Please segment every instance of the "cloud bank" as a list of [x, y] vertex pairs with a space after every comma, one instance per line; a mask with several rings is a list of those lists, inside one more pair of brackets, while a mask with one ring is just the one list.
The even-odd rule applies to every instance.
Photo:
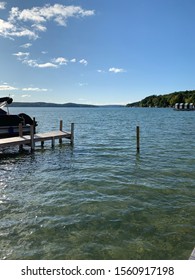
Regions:
[[[7, 20], [1, 19], [0, 17], [0, 36], [12, 38], [17, 37], [27, 37], [30, 39], [35, 39], [39, 38], [39, 33], [47, 31], [47, 23], [51, 21], [55, 22], [58, 25], [66, 27], [69, 18], [82, 18], [95, 15], [94, 10], [87, 10], [83, 9], [79, 6], [67, 6], [59, 4], [52, 5], [48, 4], [42, 7], [34, 7], [30, 9], [25, 9], [21, 10], [17, 7], [12, 7], [9, 12], [9, 16]], [[3, 2], [0, 2], [0, 10], [5, 9], [7, 3]]]
[[[64, 65], [68, 65], [68, 63], [76, 63], [77, 61], [75, 58], [69, 60], [63, 57], [52, 58], [51, 60], [43, 63], [38, 62], [38, 60], [32, 59], [30, 57], [30, 53], [28, 52], [22, 52], [20, 51], [16, 53], [13, 53], [13, 56], [16, 56], [18, 60], [27, 65], [31, 67], [38, 68], [58, 68]], [[79, 59], [78, 63], [83, 65], [86, 66], [88, 65], [88, 61], [85, 59], [81, 59], [80, 61]]]
[[35, 92], [46, 92], [49, 90], [46, 88], [30, 87], [26, 88], [17, 88], [7, 84], [8, 83], [2, 83], [4, 84], [0, 85], [0, 91], [14, 91], [18, 90], [22, 91]]

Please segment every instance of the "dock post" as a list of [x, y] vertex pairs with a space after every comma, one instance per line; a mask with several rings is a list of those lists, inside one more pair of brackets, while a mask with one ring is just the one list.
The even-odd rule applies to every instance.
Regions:
[[31, 125], [30, 128], [30, 132], [31, 146], [31, 152], [33, 152], [35, 148], [34, 133], [34, 125]]
[[[63, 129], [63, 122], [64, 121], [60, 120], [60, 131], [64, 130]], [[60, 136], [59, 141], [59, 143], [62, 144], [62, 138]]]
[[[19, 123], [19, 137], [22, 137], [23, 135], [23, 128], [22, 123]], [[22, 151], [23, 149], [23, 145], [21, 145], [23, 144], [19, 145], [19, 151]]]
[[60, 131], [62, 131], [63, 127], [63, 120], [60, 120]]
[[74, 123], [71, 123], [71, 137], [70, 142], [72, 146], [74, 143]]
[[137, 153], [141, 152], [140, 151], [140, 129], [138, 125], [136, 128], [136, 133], [137, 147]]
[[19, 123], [19, 136], [22, 137], [23, 135], [23, 128], [22, 130], [23, 126], [22, 128], [22, 123]]
[[52, 137], [52, 148], [54, 148], [55, 144], [55, 139], [56, 138]]
[[34, 131], [34, 135], [36, 132], [36, 120], [34, 116], [33, 119], [33, 123]]

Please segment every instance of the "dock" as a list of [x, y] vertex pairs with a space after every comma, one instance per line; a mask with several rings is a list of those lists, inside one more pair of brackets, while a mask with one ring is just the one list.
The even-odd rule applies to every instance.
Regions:
[[30, 135], [22, 135], [22, 127], [20, 127], [19, 132], [19, 136], [4, 138], [0, 139], [0, 148], [3, 148], [13, 146], [19, 146], [19, 150], [21, 150], [25, 144], [31, 147], [31, 151], [35, 151], [35, 144], [36, 142], [40, 142], [42, 147], [44, 146], [44, 142], [50, 140], [53, 148], [55, 144], [55, 140], [59, 140], [59, 143], [62, 143], [62, 138], [68, 139], [70, 140], [70, 144], [73, 145], [74, 139], [74, 123], [71, 123], [71, 130], [70, 132], [64, 131], [62, 129], [62, 121], [60, 121], [60, 130], [47, 132], [43, 133], [34, 133], [34, 127], [32, 124], [30, 131], [31, 131]]

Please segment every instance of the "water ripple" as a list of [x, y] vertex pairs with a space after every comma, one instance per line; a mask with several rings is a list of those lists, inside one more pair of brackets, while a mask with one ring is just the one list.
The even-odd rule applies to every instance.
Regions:
[[[194, 245], [195, 186], [194, 182], [195, 152], [193, 140], [195, 136], [195, 131], [191, 129], [195, 120], [195, 114], [180, 114], [168, 109], [134, 109], [130, 108], [110, 109], [55, 109], [51, 121], [56, 122], [63, 116], [64, 122], [75, 122], [75, 143], [74, 147], [64, 144], [51, 149], [50, 143], [46, 143], [44, 150], [37, 146], [35, 154], [25, 153], [19, 155], [16, 151], [1, 154], [0, 187], [0, 209], [1, 213], [0, 228], [0, 259], [179, 259], [188, 259]], [[30, 114], [35, 114], [36, 118], [40, 123], [38, 127], [46, 131], [50, 128], [44, 120], [50, 117], [50, 111], [46, 108], [34, 111], [29, 107]], [[135, 127], [139, 122], [141, 137], [141, 147], [140, 154], [136, 154], [136, 140]]]

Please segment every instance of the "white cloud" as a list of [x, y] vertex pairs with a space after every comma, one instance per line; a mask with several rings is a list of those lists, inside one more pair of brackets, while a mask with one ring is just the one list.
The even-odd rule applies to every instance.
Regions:
[[34, 39], [34, 40], [38, 38], [39, 37], [36, 33], [35, 31], [32, 31], [28, 29], [24, 28], [18, 28], [17, 31], [13, 32], [9, 32], [9, 37], [28, 37], [30, 39]]
[[0, 2], [0, 10], [3, 9], [1, 10], [5, 9], [6, 3], [7, 2]]
[[32, 39], [37, 39], [38, 37], [38, 36], [35, 32], [23, 27], [18, 27], [11, 22], [0, 19], [0, 36], [5, 37], [11, 38], [14, 37], [24, 37], [26, 36]]
[[30, 87], [28, 88], [22, 88], [22, 91], [30, 91], [41, 92], [45, 92], [49, 90], [45, 88], [34, 88]]
[[27, 94], [21, 95], [22, 98], [28, 98], [32, 96], [28, 94]]
[[66, 58], [62, 57], [60, 57], [52, 59], [52, 62], [56, 64], [63, 65], [67, 65], [68, 61]]
[[89, 63], [84, 59], [82, 59], [78, 62], [81, 64], [85, 65], [85, 66]]
[[47, 31], [47, 29], [44, 25], [38, 24], [34, 24], [33, 23], [32, 28], [37, 31], [43, 32]]
[[[12, 54], [16, 56], [17, 56], [20, 61], [21, 59], [23, 63], [26, 64], [31, 67], [38, 68], [58, 68], [61, 66], [66, 65], [70, 62], [75, 63], [76, 61], [76, 59], [69, 60], [63, 57], [54, 58], [52, 59], [48, 62], [42, 63], [38, 63], [38, 61], [33, 59], [29, 59], [29, 53], [25, 53], [19, 52], [20, 53]], [[85, 59], [81, 59], [79, 62], [79, 63], [85, 65], [85, 67], [88, 63]]]
[[58, 66], [57, 65], [50, 62], [45, 62], [47, 63], [38, 64], [37, 62], [35, 67], [42, 68], [57, 68]]
[[32, 44], [31, 43], [27, 43], [22, 45], [19, 47], [26, 48], [26, 49], [32, 46]]
[[2, 84], [4, 85], [0, 85], [0, 91], [7, 91], [16, 90], [18, 89], [7, 84]]
[[30, 87], [24, 88], [17, 88], [7, 84], [8, 83], [2, 83], [4, 84], [0, 85], [0, 91], [10, 91], [17, 90], [29, 92], [31, 91], [34, 92], [46, 92], [49, 90], [46, 88]]
[[[58, 68], [63, 65], [67, 65], [68, 61], [66, 58], [62, 57], [55, 58], [43, 63], [38, 62], [36, 59], [30, 59], [30, 53], [28, 52], [17, 52], [12, 54], [17, 57], [18, 60], [22, 61], [22, 63], [27, 65], [31, 67], [38, 68]], [[25, 47], [27, 47], [26, 44]], [[47, 52], [43, 53], [46, 54], [46, 53]]]
[[31, 67], [38, 68], [58, 68], [58, 65], [55, 64], [50, 62], [43, 63], [39, 63], [35, 60], [24, 60], [23, 63], [24, 63]]
[[19, 60], [23, 60], [28, 58], [26, 57], [28, 57], [30, 53], [28, 52], [20, 52], [12, 54], [17, 57]]
[[38, 36], [35, 32], [24, 27], [18, 27], [11, 22], [0, 19], [0, 36], [5, 37], [10, 37], [8, 38], [17, 37], [24, 37], [26, 36], [30, 38], [31, 39], [37, 39], [38, 37]]
[[5, 21], [1, 19], [0, 20], [0, 34], [1, 36], [5, 36], [5, 37], [11, 32], [13, 31], [11, 30], [15, 30], [15, 28], [13, 24], [7, 21]]
[[119, 68], [111, 67], [111, 69], [110, 67], [108, 71], [107, 71], [100, 69], [97, 70], [98, 73], [106, 73], [108, 72], [117, 73], [115, 74], [119, 73], [123, 73], [127, 71], [121, 68]]
[[68, 60], [62, 57], [57, 57], [59, 58], [55, 58], [48, 62], [42, 63], [38, 63], [38, 61], [37, 60], [29, 59], [24, 58], [23, 61], [24, 64], [26, 64], [31, 67], [38, 68], [58, 68], [63, 65], [67, 65], [68, 61]]
[[[12, 7], [9, 13], [8, 21], [3, 21], [5, 20], [0, 19], [0, 36], [9, 37], [9, 38], [18, 37], [23, 37], [25, 36], [31, 39], [35, 39], [39, 38], [39, 32], [45, 32], [47, 29], [45, 25], [50, 21], [53, 21], [62, 26], [66, 26], [69, 18], [79, 18], [91, 16], [95, 14], [94, 10], [85, 10], [78, 6], [68, 6], [57, 4], [51, 5], [47, 4], [47, 5], [40, 7], [34, 7], [30, 9], [25, 9], [21, 10], [17, 7]], [[0, 9], [4, 9], [6, 2], [0, 2]]]
[[37, 63], [36, 60], [29, 59], [25, 59], [24, 58], [23, 63], [26, 64], [31, 67], [36, 67]]
[[70, 62], [75, 63], [76, 63], [76, 58], [74, 58], [70, 60]]
[[[50, 60], [45, 62], [41, 62], [35, 59], [31, 59], [30, 57], [30, 53], [28, 52], [22, 52], [20, 51], [16, 53], [13, 53], [13, 56], [16, 56], [19, 61], [22, 61], [22, 63], [34, 68], [58, 68], [64, 65], [68, 65], [68, 63], [76, 63], [77, 61], [76, 58], [69, 60], [63, 57], [59, 57], [51, 59]], [[85, 66], [88, 64], [87, 60], [83, 59], [77, 62], [79, 63]], [[25, 44], [20, 47], [26, 48], [31, 46], [31, 44]], [[46, 54], [48, 52], [42, 52], [42, 54]]]
[[118, 73], [126, 72], [124, 69], [120, 68], [115, 68], [113, 67], [109, 69], [109, 72]]
[[41, 8], [34, 8], [33, 11], [38, 17], [38, 15], [40, 16], [39, 20], [43, 21], [52, 19], [60, 25], [65, 26], [66, 26], [67, 22], [67, 19], [71, 17], [83, 17], [90, 16], [94, 15], [94, 10], [83, 10], [81, 7], [77, 6], [66, 6], [59, 4], [54, 4], [53, 6], [47, 5], [40, 9]]
[[12, 7], [10, 13], [9, 20], [14, 22], [15, 21], [28, 21], [41, 23], [39, 22], [45, 22], [46, 20], [41, 14], [41, 8], [39, 7], [34, 7], [31, 9], [25, 9], [20, 11], [18, 7]]

